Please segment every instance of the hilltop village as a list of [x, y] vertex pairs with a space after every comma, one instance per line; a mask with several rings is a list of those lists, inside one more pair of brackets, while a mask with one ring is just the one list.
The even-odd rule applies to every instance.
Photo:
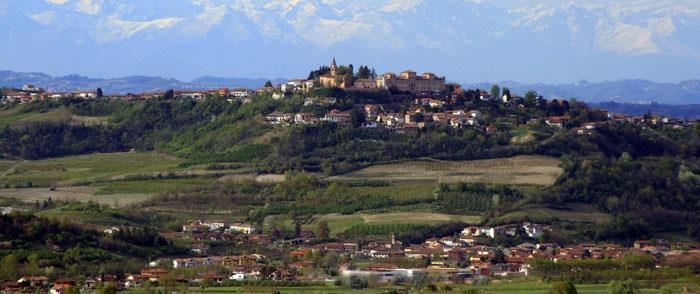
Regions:
[[[455, 287], [554, 279], [598, 284], [631, 276], [648, 282], [692, 276], [700, 267], [700, 246], [692, 241], [698, 234], [694, 213], [681, 210], [695, 204], [682, 194], [698, 187], [694, 167], [661, 162], [651, 168], [637, 168], [632, 159], [647, 156], [608, 146], [603, 136], [640, 138], [639, 130], [685, 131], [698, 126], [698, 122], [648, 114], [640, 118], [591, 108], [574, 99], [546, 99], [533, 91], [519, 95], [495, 84], [491, 89], [467, 89], [431, 72], [376, 73], [367, 66], [338, 65], [334, 58], [330, 64], [311, 71], [306, 79], [294, 79], [275, 86], [270, 82], [257, 89], [171, 90], [152, 93], [110, 94], [98, 89], [59, 94], [31, 84], [18, 89], [2, 89], [1, 103], [10, 110], [19, 105], [38, 112], [71, 106], [85, 113], [104, 115], [132, 111], [140, 115], [120, 117], [124, 123], [72, 114], [56, 128], [75, 128], [61, 136], [45, 136], [63, 142], [89, 133], [88, 143], [76, 144], [84, 152], [119, 152], [130, 154], [145, 141], [164, 149], [185, 159], [174, 164], [181, 170], [160, 172], [141, 166], [134, 173], [76, 180], [69, 187], [29, 180], [3, 183], [6, 189], [38, 189], [42, 192], [65, 189], [99, 189], [89, 185], [117, 184], [116, 189], [129, 190], [132, 182], [158, 181], [162, 185], [192, 181], [194, 187], [177, 186], [150, 199], [118, 211], [118, 199], [112, 205], [34, 199], [21, 207], [2, 207], [1, 224], [14, 228], [3, 234], [17, 239], [0, 243], [0, 250], [14, 251], [21, 261], [22, 270], [0, 274], [3, 291], [64, 293], [111, 290], [172, 291], [178, 287], [244, 287], [244, 292], [259, 287], [340, 287], [344, 289], [386, 288], [394, 292], [412, 289], [449, 292]], [[551, 155], [556, 175], [547, 185], [518, 183], [508, 186], [492, 178], [486, 183], [427, 181], [427, 198], [395, 200], [412, 191], [398, 189], [383, 193], [350, 193], [350, 188], [393, 188], [390, 183], [371, 177], [360, 181], [334, 182], [332, 177], [379, 163], [436, 156], [441, 161], [430, 159], [429, 173], [446, 169], [448, 159], [498, 159], [513, 156]], [[647, 208], [622, 192], [598, 200], [602, 188], [583, 181], [583, 176], [618, 188], [614, 178], [596, 171], [626, 169], [657, 173], [663, 166], [673, 170], [674, 176], [639, 186], [648, 201], [664, 209], [667, 203], [683, 213], [656, 212], [685, 221], [683, 238], [644, 238], [654, 225], [637, 220], [623, 219], [624, 212]], [[54, 154], [53, 145], [42, 141], [30, 146], [32, 137], [19, 132], [34, 131], [23, 117], [2, 132], [10, 143], [6, 153], [31, 159], [74, 154]], [[430, 224], [412, 224], [412, 218], [371, 226], [361, 217], [404, 212], [474, 217]], [[126, 262], [111, 251], [132, 254], [140, 262], [128, 269], [99, 266], [100, 272], [86, 273], [72, 267], [54, 271], [61, 263], [94, 261]], [[88, 213], [91, 231], [29, 215], [33, 210], [50, 211], [60, 204], [57, 214]], [[41, 244], [42, 263], [30, 258], [21, 235], [36, 242], [43, 234], [52, 236]], [[234, 138], [221, 144], [250, 140], [247, 146], [224, 146], [225, 153], [192, 150], [219, 143], [218, 138], [230, 135]], [[639, 140], [628, 144], [662, 154], [669, 141]], [[363, 135], [343, 149], [325, 149], [334, 139], [355, 134]], [[62, 164], [55, 168], [42, 167], [39, 173], [92, 172]], [[648, 195], [661, 194], [676, 184], [672, 179], [691, 183], [660, 201]], [[59, 247], [82, 237], [101, 250]], [[589, 156], [585, 151], [594, 149], [588, 138], [611, 150], [606, 156]], [[563, 168], [555, 157], [570, 157], [584, 153], [584, 160]], [[589, 202], [573, 207], [567, 206], [578, 188]], [[192, 139], [204, 131], [223, 126], [224, 133], [209, 133], [207, 142]], [[205, 127], [165, 132], [173, 124], [189, 127], [195, 120]], [[8, 164], [8, 174], [23, 172], [18, 159]], [[233, 110], [189, 114], [196, 107]], [[594, 222], [582, 225], [573, 218], [591, 214]], [[207, 205], [225, 220], [207, 216], [201, 205]], [[252, 178], [228, 184], [221, 180], [245, 175]], [[138, 134], [170, 139], [166, 143], [146, 140]], [[258, 178], [273, 175], [283, 181], [259, 183]], [[673, 154], [695, 154], [694, 144]], [[157, 225], [156, 232], [139, 226], [139, 221]], [[679, 229], [667, 220], [658, 230]], [[554, 211], [560, 214], [542, 221], [537, 217]], [[519, 218], [501, 218], [511, 208]], [[177, 106], [185, 104], [182, 118], [175, 115]], [[458, 171], [467, 177], [477, 173], [468, 168]], [[123, 221], [121, 225], [105, 225], [105, 219]], [[324, 217], [340, 219], [330, 228]], [[176, 156], [158, 156], [155, 165]], [[369, 148], [387, 139], [383, 149]], [[538, 153], [541, 141], [552, 143]], [[303, 152], [321, 150], [309, 159]], [[389, 169], [388, 173], [411, 173], [400, 169]], [[569, 172], [594, 166], [591, 172]], [[597, 168], [610, 159], [612, 167]], [[258, 130], [258, 138], [243, 137]], [[35, 233], [39, 227], [56, 231]], [[535, 195], [528, 200], [520, 189]], [[411, 141], [428, 132], [421, 142]], [[391, 152], [404, 155], [380, 157]], [[551, 151], [560, 147], [570, 153]], [[560, 189], [544, 190], [554, 184]], [[267, 158], [274, 151], [281, 156]], [[142, 214], [130, 215], [132, 208]], [[616, 133], [607, 128], [624, 129]]]
[[[104, 99], [134, 101], [160, 98], [204, 100], [213, 97], [221, 97], [232, 103], [247, 103], [257, 98], [270, 97], [275, 100], [302, 100], [304, 107], [316, 107], [317, 112], [293, 112], [273, 111], [265, 115], [266, 122], [273, 125], [305, 125], [326, 122], [341, 124], [358, 124], [365, 128], [382, 128], [400, 132], [411, 131], [430, 126], [441, 126], [478, 128], [488, 133], [496, 132], [498, 127], [484, 122], [494, 122], [485, 118], [479, 106], [497, 103], [516, 109], [531, 107], [555, 109], [554, 114], [562, 113], [571, 106], [568, 100], [548, 100], [534, 92], [529, 92], [522, 96], [496, 86], [488, 91], [484, 89], [463, 89], [460, 84], [446, 82], [446, 77], [440, 77], [429, 71], [419, 75], [414, 71], [406, 70], [398, 74], [389, 72], [379, 75], [365, 66], [361, 66], [359, 71], [355, 72], [352, 66], [338, 66], [334, 57], [330, 66], [323, 66], [309, 74], [308, 79], [293, 79], [276, 86], [269, 82], [261, 88], [255, 89], [242, 88], [206, 90], [184, 90], [160, 92], [105, 95], [101, 89], [93, 91], [78, 91], [66, 93], [47, 91], [34, 85], [25, 85], [20, 89], [5, 89], [0, 97], [0, 102], [5, 104], [66, 99]], [[573, 134], [588, 134], [603, 123], [612, 122], [650, 123], [654, 125], [667, 125], [680, 128], [697, 122], [660, 116], [635, 117], [607, 111], [605, 119], [594, 122], [571, 122], [571, 115], [555, 115], [535, 118], [532, 122], [539, 121], [553, 127], [570, 129]], [[336, 89], [355, 97], [356, 102], [341, 104]], [[464, 109], [465, 102], [473, 107]], [[318, 109], [330, 109], [323, 113]]]

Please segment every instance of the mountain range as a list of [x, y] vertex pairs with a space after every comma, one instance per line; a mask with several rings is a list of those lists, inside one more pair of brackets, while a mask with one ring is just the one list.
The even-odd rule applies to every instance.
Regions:
[[[643, 105], [653, 103], [678, 105], [685, 104], [700, 104], [700, 80], [690, 80], [674, 83], [659, 83], [643, 80], [621, 80], [617, 81], [596, 83], [585, 81], [567, 84], [526, 84], [510, 81], [496, 82], [502, 87], [507, 87], [514, 93], [522, 95], [526, 92], [532, 90], [549, 99], [560, 98], [574, 98], [591, 103], [609, 102], [639, 104]], [[145, 76], [130, 76], [119, 78], [100, 79], [76, 75], [60, 76], [53, 76], [42, 73], [30, 73], [7, 71], [0, 71], [0, 87], [11, 87], [20, 88], [26, 84], [32, 84], [52, 91], [63, 92], [81, 90], [93, 90], [99, 87], [107, 94], [119, 94], [163, 91], [169, 89], [185, 90], [190, 89], [212, 89], [224, 87], [233, 88], [238, 87], [259, 88], [269, 79], [261, 78], [221, 77], [206, 76], [187, 81], [182, 81], [177, 79]], [[482, 83], [462, 84], [465, 88], [489, 90], [494, 83]], [[278, 78], [271, 81], [277, 85], [287, 80]]]
[[91, 76], [116, 77], [138, 74], [174, 77], [188, 81], [203, 75], [226, 76], [269, 76], [290, 78], [307, 76], [306, 65], [328, 64], [334, 55], [341, 64], [369, 65], [379, 72], [404, 70], [410, 68], [419, 72], [430, 71], [457, 81], [481, 81], [514, 80], [528, 82], [568, 83], [584, 79], [596, 82], [632, 78], [667, 82], [700, 78], [700, 2], [692, 0], [521, 0], [517, 1], [497, 0], [147, 0], [0, 0], [0, 68], [17, 71], [33, 71], [61, 75], [77, 72]]
[[[20, 88], [24, 85], [29, 84], [44, 88], [48, 91], [59, 92], [69, 92], [73, 91], [102, 89], [105, 94], [116, 94], [139, 93], [165, 91], [169, 89], [182, 90], [201, 90], [221, 88], [226, 87], [230, 88], [241, 87], [254, 89], [263, 86], [267, 79], [261, 78], [220, 78], [208, 76], [202, 77], [186, 82], [171, 78], [167, 78], [144, 76], [130, 76], [118, 78], [100, 79], [76, 75], [58, 76], [54, 77], [43, 73], [30, 73], [7, 71], [0, 71], [0, 87], [7, 87]], [[287, 80], [274, 78], [273, 83], [278, 84]]]

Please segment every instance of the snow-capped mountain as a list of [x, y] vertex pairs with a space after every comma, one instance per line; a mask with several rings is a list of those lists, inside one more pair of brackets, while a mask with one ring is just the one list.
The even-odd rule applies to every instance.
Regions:
[[368, 64], [380, 71], [399, 71], [409, 68], [419, 71], [433, 71], [455, 81], [509, 80], [555, 82], [568, 82], [583, 79], [598, 81], [631, 78], [671, 81], [700, 77], [700, 2], [687, 0], [561, 1], [447, 0], [113, 0], [0, 0], [0, 69], [48, 72], [54, 74], [76, 73], [106, 77], [143, 74], [189, 79], [204, 75], [229, 76], [279, 76], [289, 78], [306, 76], [310, 69], [327, 63], [333, 55], [342, 63]]

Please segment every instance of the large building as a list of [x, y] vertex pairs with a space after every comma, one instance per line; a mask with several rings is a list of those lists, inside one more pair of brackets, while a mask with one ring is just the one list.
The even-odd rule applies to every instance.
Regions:
[[380, 88], [388, 89], [394, 87], [400, 91], [405, 92], [409, 92], [414, 94], [425, 93], [431, 93], [445, 91], [446, 87], [445, 77], [437, 77], [435, 74], [427, 72], [419, 76], [416, 75], [415, 71], [407, 70], [398, 75], [390, 72], [383, 75], [377, 80], [377, 83]]
[[342, 75], [338, 75], [338, 69], [335, 58], [333, 58], [332, 63], [330, 69], [330, 73], [325, 75], [320, 76], [319, 81], [321, 86], [327, 88], [339, 88], [344, 89], [352, 87], [352, 79], [348, 73]]

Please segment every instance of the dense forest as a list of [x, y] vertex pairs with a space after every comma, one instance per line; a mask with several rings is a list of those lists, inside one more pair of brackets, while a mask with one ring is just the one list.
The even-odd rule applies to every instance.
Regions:
[[[69, 222], [20, 213], [0, 215], [0, 240], [4, 240], [0, 252], [3, 256], [1, 264], [3, 278], [15, 277], [19, 274], [41, 274], [40, 268], [51, 268], [51, 276], [76, 277], [80, 275], [106, 272], [124, 273], [130, 271], [138, 271], [141, 267], [140, 258], [170, 254], [185, 254], [185, 249], [174, 246], [171, 242], [158, 235], [156, 231], [148, 228], [136, 229], [123, 229], [112, 235], [107, 235], [92, 229]], [[77, 204], [83, 209], [101, 209], [95, 204]]]

